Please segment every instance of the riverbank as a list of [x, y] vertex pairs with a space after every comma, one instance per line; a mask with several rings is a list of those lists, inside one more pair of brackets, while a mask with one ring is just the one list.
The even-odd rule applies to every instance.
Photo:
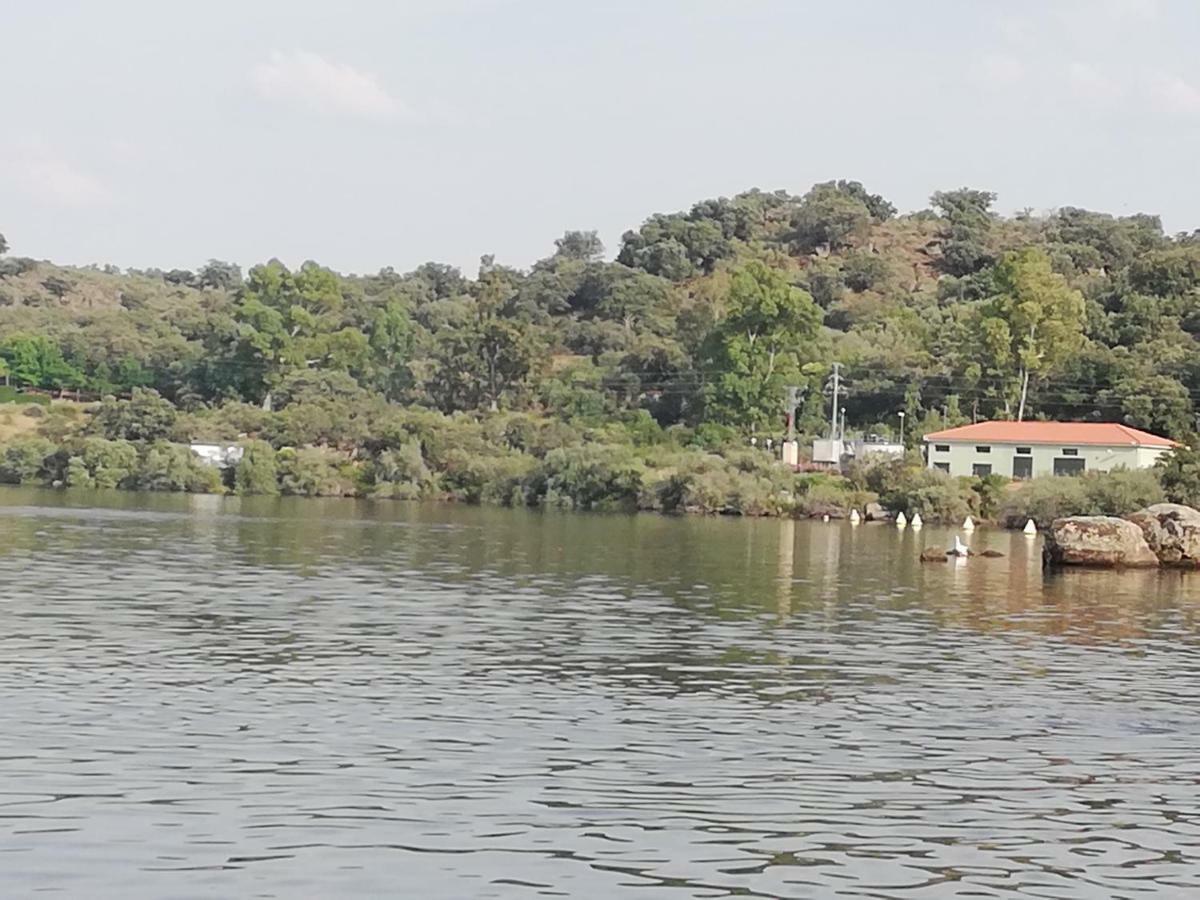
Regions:
[[1164, 499], [1164, 490], [1154, 470], [1044, 479], [1017, 486], [1000, 478], [955, 478], [924, 468], [914, 459], [855, 467], [845, 475], [796, 472], [763, 452], [726, 446], [712, 450], [671, 440], [649, 444], [613, 441], [611, 433], [562, 431], [549, 423], [513, 416], [475, 427], [433, 414], [411, 414], [407, 428], [365, 439], [357, 448], [275, 446], [263, 439], [240, 441], [241, 460], [225, 469], [207, 463], [186, 444], [167, 440], [134, 440], [71, 432], [56, 441], [43, 434], [23, 435], [0, 446], [0, 483], [53, 487], [222, 494], [424, 500], [516, 507], [786, 518], [842, 518], [873, 505], [883, 517], [920, 514], [926, 522], [958, 524], [967, 516], [1007, 527], [1021, 527], [1031, 518], [1042, 527], [1065, 515], [1125, 515]]

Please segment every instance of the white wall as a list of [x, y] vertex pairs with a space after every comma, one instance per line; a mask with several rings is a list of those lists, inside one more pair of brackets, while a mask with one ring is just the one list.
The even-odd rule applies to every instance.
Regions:
[[[1053, 445], [998, 443], [979, 445], [975, 442], [942, 441], [926, 443], [928, 467], [934, 468], [940, 463], [949, 463], [951, 476], [971, 476], [975, 464], [991, 464], [993, 473], [1012, 478], [1017, 445], [1030, 447], [1033, 464], [1033, 477], [1053, 476], [1055, 459], [1064, 458], [1063, 449], [1077, 449], [1077, 458], [1084, 460], [1085, 471], [1108, 471], [1120, 467], [1131, 469], [1150, 467], [1166, 450], [1156, 448], [1132, 447], [1102, 447], [1082, 445], [1070, 448]], [[990, 453], [979, 453], [976, 446], [990, 446]], [[949, 452], [937, 452], [936, 446], [949, 446]]]

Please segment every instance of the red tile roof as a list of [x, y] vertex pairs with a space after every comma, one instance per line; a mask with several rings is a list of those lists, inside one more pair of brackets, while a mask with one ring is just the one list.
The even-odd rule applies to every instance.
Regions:
[[1138, 446], [1162, 448], [1180, 446], [1174, 441], [1117, 423], [1084, 423], [1025, 421], [991, 421], [968, 425], [924, 435], [925, 441], [958, 441], [988, 443], [1045, 444], [1064, 445]]

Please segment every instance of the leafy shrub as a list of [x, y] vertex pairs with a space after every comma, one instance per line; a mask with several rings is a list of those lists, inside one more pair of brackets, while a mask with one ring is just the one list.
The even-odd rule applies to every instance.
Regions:
[[673, 466], [652, 473], [640, 500], [641, 507], [669, 513], [684, 512], [751, 516], [774, 515], [791, 515], [796, 508], [795, 477], [790, 468], [777, 465], [763, 453], [742, 452], [730, 460], [713, 454], [691, 452], [677, 456]]
[[339, 465], [344, 459], [334, 452], [320, 448], [304, 448], [298, 449], [286, 448], [279, 451], [276, 457], [277, 473], [280, 491], [285, 494], [314, 497], [319, 496], [345, 496], [354, 494], [354, 480], [346, 476]]
[[1156, 468], [1166, 497], [1172, 502], [1195, 506], [1200, 506], [1200, 451], [1191, 447], [1178, 447], [1159, 460]]
[[65, 482], [68, 487], [94, 487], [110, 489], [125, 486], [134, 486], [133, 482], [139, 463], [137, 447], [125, 440], [109, 440], [98, 437], [88, 437], [72, 442], [67, 449], [71, 453]]
[[971, 500], [972, 514], [984, 519], [994, 519], [999, 511], [1006, 493], [1013, 481], [999, 474], [991, 474], [983, 477], [973, 477], [967, 483], [974, 496]]
[[[221, 493], [224, 489], [221, 472], [217, 467], [206, 464], [185, 445], [160, 441], [149, 444], [143, 448], [133, 480], [133, 486], [141, 490], [168, 491], [199, 493]], [[97, 486], [101, 486], [97, 477]]]
[[1080, 476], [1033, 479], [1009, 494], [1003, 504], [999, 517], [1001, 522], [1009, 527], [1020, 527], [1030, 518], [1040, 527], [1048, 527], [1055, 518], [1076, 515], [1107, 515], [1124, 516], [1164, 499], [1164, 492], [1154, 470], [1118, 470], [1110, 473], [1090, 473]]
[[234, 482], [237, 494], [250, 495], [260, 494], [271, 495], [279, 493], [277, 474], [276, 455], [274, 449], [264, 441], [252, 441], [245, 444], [243, 456], [235, 469]]
[[511, 453], [476, 456], [460, 451], [453, 454], [441, 476], [442, 487], [454, 498], [473, 503], [487, 503], [509, 506], [519, 506], [525, 503], [525, 485], [537, 463], [529, 456]]
[[0, 455], [0, 482], [10, 484], [33, 483], [46, 480], [47, 461], [56, 451], [55, 444], [39, 436], [14, 440], [6, 445]]
[[1089, 506], [1089, 514], [1122, 516], [1130, 514], [1150, 505], [1164, 501], [1165, 495], [1157, 473], [1152, 470], [1117, 470], [1107, 473], [1086, 474], [1082, 477]]
[[847, 515], [851, 509], [862, 509], [869, 503], [875, 501], [875, 495], [868, 491], [857, 488], [848, 479], [821, 473], [814, 473], [797, 476], [796, 481], [798, 495], [796, 509], [798, 514], [811, 517], [826, 515], [837, 516]]
[[532, 472], [529, 480], [530, 496], [544, 505], [578, 509], [635, 509], [644, 476], [644, 467], [632, 457], [628, 448], [599, 445], [586, 445], [581, 447], [557, 449], [548, 453], [539, 467]]
[[431, 489], [434, 479], [422, 455], [420, 443], [413, 438], [394, 449], [383, 450], [377, 455], [368, 468], [368, 478], [373, 486], [372, 493], [381, 498], [404, 499], [415, 499]]
[[154, 390], [138, 388], [133, 390], [131, 400], [123, 400], [110, 397], [104, 399], [93, 416], [88, 428], [88, 433], [112, 440], [145, 441], [167, 440], [173, 437], [178, 414], [174, 406]]
[[711, 422], [705, 422], [698, 425], [693, 432], [692, 441], [695, 446], [706, 449], [715, 450], [740, 444], [740, 433], [733, 427]]

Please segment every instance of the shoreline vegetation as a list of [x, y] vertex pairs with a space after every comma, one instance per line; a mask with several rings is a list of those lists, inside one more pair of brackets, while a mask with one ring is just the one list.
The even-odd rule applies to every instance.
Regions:
[[[1157, 470], [1012, 483], [1001, 477], [957, 479], [924, 468], [918, 451], [922, 434], [988, 417], [1120, 421], [1193, 445], [1200, 383], [1200, 235], [1166, 235], [1154, 215], [1115, 216], [1074, 208], [1004, 217], [993, 212], [994, 193], [965, 188], [933, 194], [930, 208], [904, 214], [856, 181], [830, 181], [799, 195], [755, 190], [649, 218], [625, 234], [611, 259], [594, 231], [566, 231], [548, 256], [520, 270], [483, 257], [475, 278], [433, 262], [406, 273], [341, 274], [310, 260], [293, 269], [275, 259], [248, 269], [214, 259], [195, 270], [122, 270], [112, 266], [64, 267], [11, 254], [0, 235], [0, 482], [67, 487], [445, 500], [515, 506], [756, 516], [841, 517], [856, 508], [950, 523], [973, 518], [1017, 527], [1070, 514], [1124, 515], [1162, 500], [1200, 502], [1200, 455], [1179, 449]], [[847, 434], [901, 437], [908, 448], [904, 460], [855, 465], [843, 475], [785, 468], [763, 447], [778, 446], [791, 413], [802, 448], [830, 431], [830, 374], [840, 365], [839, 417]], [[188, 449], [197, 443], [244, 447], [240, 463], [222, 471]]]
[[[0, 412], [0, 425], [25, 418], [23, 433], [0, 445], [0, 483], [46, 487], [444, 501], [566, 509], [762, 517], [847, 518], [851, 509], [874, 510], [877, 519], [919, 513], [925, 521], [954, 524], [969, 515], [977, 520], [1019, 529], [1031, 518], [1042, 528], [1058, 517], [1076, 515], [1125, 515], [1156, 503], [1191, 496], [1191, 483], [1200, 481], [1200, 455], [1181, 449], [1158, 469], [1041, 479], [1017, 484], [1000, 477], [956, 478], [924, 467], [919, 455], [852, 465], [846, 474], [792, 470], [764, 451], [732, 445], [705, 447], [696, 431], [680, 427], [663, 431], [642, 423], [643, 440], [631, 440], [627, 423], [581, 428], [522, 413], [497, 413], [476, 417], [378, 405], [356, 422], [360, 436], [352, 446], [288, 446], [289, 417], [246, 405], [221, 407], [219, 420], [205, 412], [199, 416], [220, 444], [242, 448], [241, 460], [222, 469], [200, 458], [184, 440], [198, 427], [196, 416], [183, 413], [150, 389], [135, 389], [130, 399], [108, 398], [94, 405], [57, 402]], [[238, 439], [251, 425], [262, 438]]]

